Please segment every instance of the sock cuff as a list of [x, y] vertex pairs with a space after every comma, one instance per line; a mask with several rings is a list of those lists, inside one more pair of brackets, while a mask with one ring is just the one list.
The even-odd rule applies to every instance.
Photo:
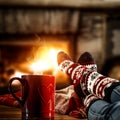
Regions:
[[90, 94], [85, 98], [84, 103], [84, 104], [87, 108], [91, 102], [97, 99], [98, 99], [98, 97], [92, 94]]

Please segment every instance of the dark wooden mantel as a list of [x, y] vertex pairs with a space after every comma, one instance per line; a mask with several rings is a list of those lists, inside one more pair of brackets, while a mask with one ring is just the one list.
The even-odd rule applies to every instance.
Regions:
[[15, 5], [30, 6], [48, 6], [46, 7], [52, 6], [56, 6], [67, 7], [82, 8], [89, 8], [87, 7], [96, 8], [113, 8], [120, 7], [120, 1], [118, 0], [83, 0], [85, 1], [81, 0], [75, 0], [77, 1], [73, 0], [0, 0], [0, 5]]

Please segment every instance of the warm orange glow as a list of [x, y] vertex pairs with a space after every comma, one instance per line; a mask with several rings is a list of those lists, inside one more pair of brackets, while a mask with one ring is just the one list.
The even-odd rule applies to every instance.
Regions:
[[55, 74], [55, 72], [57, 69], [58, 68], [57, 63], [57, 54], [60, 50], [53, 48], [46, 48], [48, 49], [44, 49], [41, 51], [36, 52], [36, 55], [33, 62], [30, 64], [30, 70], [34, 72], [34, 74], [43, 74], [43, 71], [50, 70], [54, 71], [53, 72], [52, 74]]
[[[34, 46], [30, 52], [29, 57], [27, 57], [26, 61], [21, 64], [18, 64], [16, 65], [18, 69], [16, 71], [10, 78], [17, 77], [21, 78], [22, 75], [35, 74], [39, 75], [42, 74], [54, 75], [56, 79], [56, 88], [59, 89], [60, 89], [69, 85], [70, 84], [69, 77], [58, 69], [57, 59], [57, 55], [59, 51], [64, 51], [69, 54], [69, 42], [67, 40], [61, 39], [64, 41], [61, 41], [58, 39], [53, 42], [45, 43], [45, 45], [40, 45]], [[20, 82], [17, 80], [16, 79], [13, 83], [13, 85], [20, 85]]]

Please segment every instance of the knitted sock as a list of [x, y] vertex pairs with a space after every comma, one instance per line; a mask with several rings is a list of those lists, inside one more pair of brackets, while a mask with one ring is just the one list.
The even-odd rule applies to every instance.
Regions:
[[[93, 57], [89, 52], [85, 52], [82, 54], [81, 55], [78, 60], [78, 62], [79, 64], [91, 69], [92, 70], [97, 71], [97, 66]], [[75, 89], [74, 87], [75, 91], [79, 97], [81, 97], [80, 88], [80, 84], [76, 85]]]
[[87, 88], [89, 92], [99, 97], [100, 98], [104, 98], [106, 95], [105, 90], [109, 88], [110, 86], [111, 88], [111, 86], [115, 81], [115, 83], [120, 81], [118, 81], [118, 80], [110, 78], [111, 77], [107, 77], [102, 75], [97, 72], [93, 72], [89, 74], [87, 81]]
[[[78, 63], [87, 67], [88, 68], [93, 69], [91, 70], [97, 71], [97, 66], [93, 57], [89, 52], [85, 52], [82, 54], [81, 55], [78, 60]], [[117, 82], [113, 82], [110, 87], [106, 87], [104, 91], [105, 91], [105, 95], [104, 100], [109, 101], [107, 102], [111, 102], [111, 97], [110, 99], [112, 91], [116, 86], [120, 85], [120, 81], [119, 83]], [[87, 100], [89, 97], [86, 97]]]
[[58, 66], [60, 67], [61, 71], [62, 71], [69, 75], [73, 81], [74, 87], [75, 88], [79, 86], [78, 92], [82, 93], [81, 94], [81, 97], [85, 97], [87, 95], [91, 93], [95, 95], [100, 98], [103, 98], [105, 95], [105, 91], [104, 93], [105, 88], [106, 88], [110, 87], [113, 82], [117, 82], [119, 81], [102, 75], [95, 71], [90, 69], [83, 65], [77, 64], [79, 63], [74, 63], [69, 56], [65, 53], [61, 51], [62, 52], [59, 52], [57, 56]]
[[84, 97], [89, 94], [89, 93], [86, 88], [84, 84], [81, 86], [84, 88], [81, 88], [80, 82], [82, 81], [80, 80], [81, 78], [84, 79], [83, 76], [82, 72], [83, 73], [85, 69], [87, 69], [86, 67], [81, 65], [77, 63], [74, 63], [72, 60], [65, 52], [62, 51], [58, 53], [57, 58], [58, 65], [61, 71], [62, 71], [70, 76], [74, 86], [74, 88], [79, 97]]
[[[87, 67], [88, 68], [93, 69], [91, 70], [97, 71], [97, 66], [93, 57], [89, 52], [85, 52], [82, 54], [81, 55], [78, 60], [78, 63]], [[94, 102], [95, 100], [100, 99], [98, 97], [92, 94], [90, 94], [86, 96], [84, 100], [84, 104], [86, 107], [87, 108], [88, 108], [90, 104]]]

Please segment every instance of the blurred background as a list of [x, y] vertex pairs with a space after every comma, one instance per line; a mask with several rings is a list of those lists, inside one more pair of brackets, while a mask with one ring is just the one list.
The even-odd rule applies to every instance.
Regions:
[[[23, 74], [47, 74], [56, 76], [56, 89], [60, 89], [65, 87], [71, 84], [70, 78], [66, 75], [59, 71], [57, 66], [56, 57], [58, 51], [62, 50], [68, 53], [72, 57], [73, 61], [77, 62], [77, 60], [82, 53], [86, 51], [90, 52], [93, 56], [98, 66], [98, 70], [101, 74], [115, 78], [120, 80], [120, 0], [75, 0], [38, 0], [0, 0], [0, 94], [8, 93], [8, 89], [7, 89], [10, 78], [15, 76], [19, 77]], [[18, 90], [19, 84], [17, 80], [15, 84], [14, 82], [15, 91]]]

